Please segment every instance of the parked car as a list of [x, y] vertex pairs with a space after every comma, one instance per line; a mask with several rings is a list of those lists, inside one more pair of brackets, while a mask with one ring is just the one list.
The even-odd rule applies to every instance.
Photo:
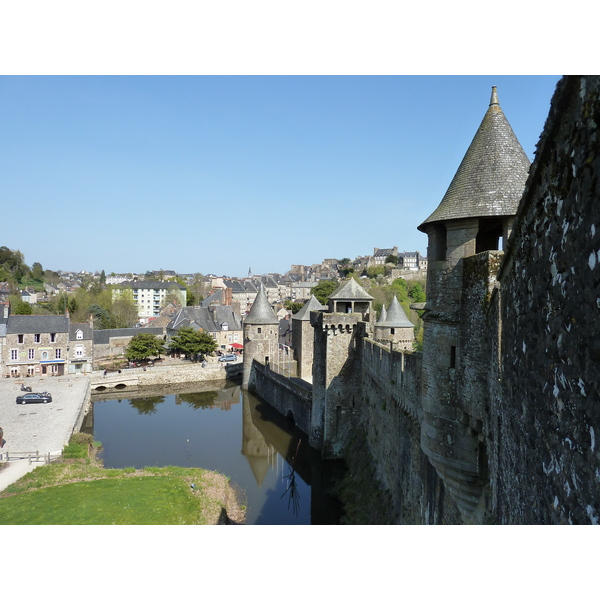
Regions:
[[52, 402], [52, 395], [46, 392], [38, 393], [31, 392], [20, 396], [16, 398], [16, 404], [41, 403], [45, 403]]
[[233, 362], [237, 360], [237, 357], [234, 355], [227, 355], [223, 356], [220, 356], [218, 359], [219, 362]]

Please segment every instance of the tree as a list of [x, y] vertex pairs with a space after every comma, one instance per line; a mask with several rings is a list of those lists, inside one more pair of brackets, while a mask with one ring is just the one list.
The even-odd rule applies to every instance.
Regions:
[[410, 288], [408, 293], [415, 303], [420, 303], [426, 301], [426, 297], [425, 293], [422, 288], [421, 284], [419, 282], [415, 282]]
[[126, 359], [134, 361], [145, 361], [151, 356], [161, 357], [159, 356], [166, 351], [162, 341], [152, 334], [146, 333], [140, 333], [133, 337], [129, 343], [126, 352]]
[[290, 300], [285, 300], [284, 303], [285, 308], [292, 311], [293, 314], [296, 314], [303, 307], [305, 303], [303, 302], [294, 302]]
[[130, 298], [124, 296], [115, 299], [112, 305], [110, 312], [111, 317], [110, 322], [112, 328], [128, 328], [133, 326], [137, 321], [138, 315], [138, 311], [136, 306]]
[[387, 256], [385, 262], [387, 263], [391, 263], [395, 265], [397, 265], [399, 261], [398, 257], [392, 254], [391, 254]]
[[367, 268], [367, 272], [366, 273], [368, 278], [373, 279], [380, 275], [383, 276], [385, 275], [385, 270], [384, 266], [380, 265], [378, 266], [372, 266]]
[[197, 301], [196, 304], [199, 304], [207, 295], [210, 291], [210, 286], [205, 280], [204, 276], [200, 273], [195, 273], [193, 277], [191, 282], [187, 288], [188, 290], [188, 294], [192, 293], [195, 297]]
[[93, 316], [94, 324], [95, 329], [106, 329], [110, 328], [111, 319], [109, 313], [103, 308], [97, 304], [89, 305], [87, 312]]
[[31, 315], [33, 312], [32, 307], [29, 303], [19, 300], [13, 305], [11, 302], [11, 312], [16, 315]]
[[338, 282], [333, 280], [326, 280], [322, 281], [316, 286], [312, 288], [311, 292], [322, 305], [327, 305], [329, 296], [338, 286]]
[[31, 275], [33, 279], [41, 282], [44, 276], [44, 271], [41, 264], [38, 262], [34, 262], [32, 266], [32, 270]]
[[216, 350], [217, 344], [215, 340], [208, 333], [194, 330], [193, 327], [181, 327], [172, 338], [169, 347], [171, 351], [182, 353], [189, 357], [193, 357], [199, 354], [210, 354]]

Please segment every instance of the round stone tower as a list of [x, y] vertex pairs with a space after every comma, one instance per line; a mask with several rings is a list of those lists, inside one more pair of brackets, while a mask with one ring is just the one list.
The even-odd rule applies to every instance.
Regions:
[[394, 295], [387, 312], [384, 305], [379, 319], [375, 325], [375, 340], [382, 343], [390, 344], [391, 349], [396, 350], [412, 350], [414, 341], [414, 324], [409, 321], [396, 296]]
[[[473, 365], [485, 346], [485, 329], [470, 329], [464, 325], [473, 322], [475, 312], [481, 312], [479, 323], [484, 322], [483, 299], [474, 309], [465, 293], [465, 264], [475, 255], [482, 259], [477, 264], [498, 264], [501, 257], [500, 239], [505, 245], [527, 180], [530, 163], [499, 105], [497, 93], [493, 86], [489, 107], [439, 207], [417, 228], [428, 235], [428, 256], [427, 301], [425, 306], [422, 379], [423, 415], [424, 423], [421, 436], [422, 448], [454, 497], [460, 510], [466, 514], [472, 512], [479, 501], [486, 462], [484, 419], [481, 396], [472, 392], [473, 382], [478, 380]], [[483, 290], [482, 299], [493, 283], [488, 270], [484, 276], [471, 265], [468, 280], [469, 289]], [[477, 276], [482, 280], [473, 288], [473, 278]], [[467, 356], [470, 361], [470, 371], [466, 372]]]
[[277, 356], [278, 348], [278, 335], [279, 321], [267, 298], [264, 287], [262, 284], [249, 313], [243, 323], [244, 348], [242, 389], [248, 389], [251, 376], [252, 361], [256, 360], [261, 363], [267, 365]]

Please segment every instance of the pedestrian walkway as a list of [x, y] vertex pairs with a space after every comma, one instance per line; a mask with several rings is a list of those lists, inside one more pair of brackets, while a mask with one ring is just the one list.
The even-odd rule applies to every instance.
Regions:
[[0, 470], [0, 491], [4, 491], [7, 487], [15, 482], [28, 473], [32, 471], [39, 466], [43, 465], [43, 462], [33, 462], [30, 464], [28, 459], [21, 459], [19, 460], [13, 460], [2, 464], [2, 468]]

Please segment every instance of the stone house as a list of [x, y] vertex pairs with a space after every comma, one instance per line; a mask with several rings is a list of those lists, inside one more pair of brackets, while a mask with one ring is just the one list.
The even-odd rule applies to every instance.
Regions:
[[167, 344], [181, 327], [190, 327], [195, 330], [207, 333], [216, 341], [218, 349], [225, 351], [235, 348], [234, 344], [243, 345], [241, 320], [231, 306], [212, 305], [204, 307], [185, 307], [180, 309], [166, 327]]
[[69, 361], [68, 368], [68, 373], [73, 374], [90, 373], [93, 369], [93, 356], [94, 352], [93, 333], [93, 326], [91, 322], [89, 323], [70, 323], [69, 330], [69, 338], [68, 357]]
[[129, 343], [134, 336], [141, 333], [150, 333], [164, 340], [164, 329], [161, 327], [136, 327], [134, 328], [110, 329], [98, 329], [93, 331], [93, 351], [94, 365], [97, 365], [97, 361], [108, 360], [123, 359], [125, 355], [126, 349]]
[[70, 328], [69, 317], [62, 315], [10, 315], [7, 321], [5, 342], [2, 347], [3, 377], [57, 376], [66, 374], [69, 361]]
[[372, 259], [370, 262], [369, 266], [383, 266], [386, 262], [387, 257], [391, 255], [398, 257], [398, 248], [399, 247], [395, 246], [392, 248], [381, 249], [376, 247], [375, 246]]

